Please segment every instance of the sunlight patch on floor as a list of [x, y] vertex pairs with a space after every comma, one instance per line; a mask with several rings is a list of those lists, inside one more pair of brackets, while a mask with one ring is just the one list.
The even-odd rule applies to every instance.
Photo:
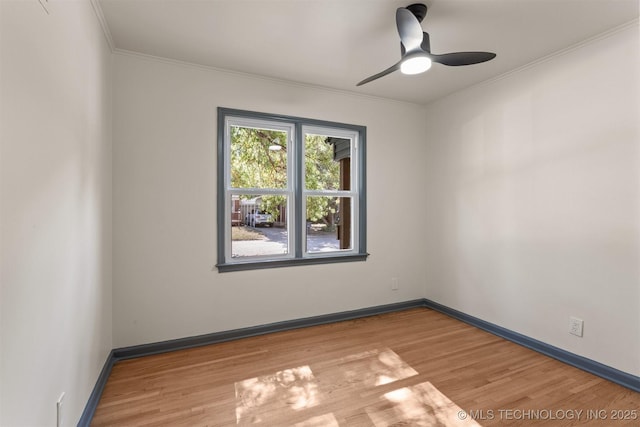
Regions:
[[303, 366], [277, 372], [273, 374], [249, 379], [235, 383], [236, 401], [236, 419], [238, 424], [245, 423], [254, 423], [268, 420], [270, 414], [277, 414], [285, 409], [300, 410], [312, 407], [318, 404], [317, 384], [309, 366]]
[[330, 414], [326, 414], [318, 416], [313, 417], [307, 420], [293, 425], [292, 427], [338, 427], [340, 426], [337, 420], [331, 412]]
[[466, 427], [481, 427], [476, 421], [466, 417], [460, 407], [450, 400], [429, 382], [424, 382], [413, 386], [397, 389], [383, 395], [379, 403], [366, 408], [366, 412], [376, 427], [387, 427], [401, 424], [419, 427], [425, 426]]
[[291, 425], [295, 427], [340, 427], [334, 413], [340, 400], [357, 393], [363, 398], [361, 416], [376, 427], [387, 427], [400, 425], [431, 426], [480, 427], [478, 423], [461, 415], [463, 411], [429, 382], [425, 382], [388, 391], [394, 382], [407, 379], [420, 374], [389, 348], [366, 351], [331, 360], [313, 363], [315, 374], [309, 365], [282, 370], [275, 373], [235, 382], [236, 410], [236, 421], [238, 425], [261, 423], [265, 425]]
[[364, 387], [368, 388], [387, 384], [419, 374], [405, 362], [395, 352], [387, 348], [382, 350], [377, 349], [356, 354], [345, 357], [339, 360], [335, 371], [329, 373], [333, 380], [334, 384], [347, 384], [353, 386]]

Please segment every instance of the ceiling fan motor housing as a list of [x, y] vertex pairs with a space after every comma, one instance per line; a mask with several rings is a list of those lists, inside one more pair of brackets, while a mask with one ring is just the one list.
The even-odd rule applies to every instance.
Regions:
[[427, 13], [427, 6], [424, 4], [420, 3], [416, 3], [408, 6], [405, 8], [407, 9], [417, 18], [418, 22], [422, 22], [425, 17]]

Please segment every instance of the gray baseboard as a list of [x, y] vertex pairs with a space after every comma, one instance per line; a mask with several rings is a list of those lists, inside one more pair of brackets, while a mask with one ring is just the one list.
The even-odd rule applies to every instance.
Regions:
[[108, 357], [91, 394], [78, 424], [79, 427], [89, 427], [112, 368], [118, 361], [218, 343], [271, 333], [360, 318], [380, 314], [405, 310], [411, 308], [424, 307], [424, 302], [421, 298], [416, 300], [408, 301], [342, 312], [274, 323], [202, 335], [115, 349], [111, 351]]
[[348, 311], [279, 322], [256, 326], [166, 341], [127, 347], [112, 350], [107, 359], [77, 426], [84, 427], [90, 425], [112, 367], [118, 361], [218, 343], [277, 332], [331, 323], [421, 307], [432, 309], [503, 338], [628, 388], [640, 393], [640, 377], [627, 373], [534, 339], [448, 307], [427, 299], [418, 299], [408, 301]]
[[563, 350], [559, 348], [485, 321], [427, 299], [424, 299], [424, 306], [435, 310], [510, 341], [551, 357], [558, 360], [638, 392], [640, 392], [640, 377], [624, 372], [576, 354]]
[[110, 374], [115, 361], [113, 349], [109, 354], [101, 371], [98, 378], [77, 425], [80, 427], [89, 426], [96, 410], [101, 396]]
[[271, 333], [348, 320], [424, 306], [424, 299], [415, 300], [366, 308], [298, 319], [279, 322], [256, 326], [208, 334], [160, 342], [122, 348], [113, 350], [114, 356], [117, 360], [122, 360], [190, 348]]

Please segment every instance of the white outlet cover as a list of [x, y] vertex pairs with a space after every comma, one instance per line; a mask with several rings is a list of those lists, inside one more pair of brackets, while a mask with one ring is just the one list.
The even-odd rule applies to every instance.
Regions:
[[583, 320], [575, 317], [570, 317], [569, 320], [569, 333], [579, 337], [583, 337]]

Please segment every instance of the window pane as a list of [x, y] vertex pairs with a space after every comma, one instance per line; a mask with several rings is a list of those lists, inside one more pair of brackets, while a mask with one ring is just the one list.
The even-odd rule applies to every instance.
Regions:
[[350, 189], [350, 171], [345, 169], [350, 160], [351, 152], [351, 139], [337, 138], [320, 135], [305, 134], [305, 188], [308, 190], [327, 190]]
[[306, 231], [307, 239], [306, 244], [307, 252], [328, 252], [352, 249], [352, 230], [351, 223], [352, 197], [307, 196], [306, 201], [306, 205], [307, 227]]
[[232, 195], [232, 209], [231, 218], [232, 222], [231, 233], [231, 246], [232, 258], [272, 255], [285, 255], [289, 253], [289, 239], [287, 215], [287, 196], [275, 195], [262, 196]]
[[230, 158], [231, 188], [273, 188], [282, 189], [287, 187], [287, 145], [288, 137], [287, 132], [274, 130], [234, 126], [230, 126], [230, 133], [231, 138], [230, 147]]

